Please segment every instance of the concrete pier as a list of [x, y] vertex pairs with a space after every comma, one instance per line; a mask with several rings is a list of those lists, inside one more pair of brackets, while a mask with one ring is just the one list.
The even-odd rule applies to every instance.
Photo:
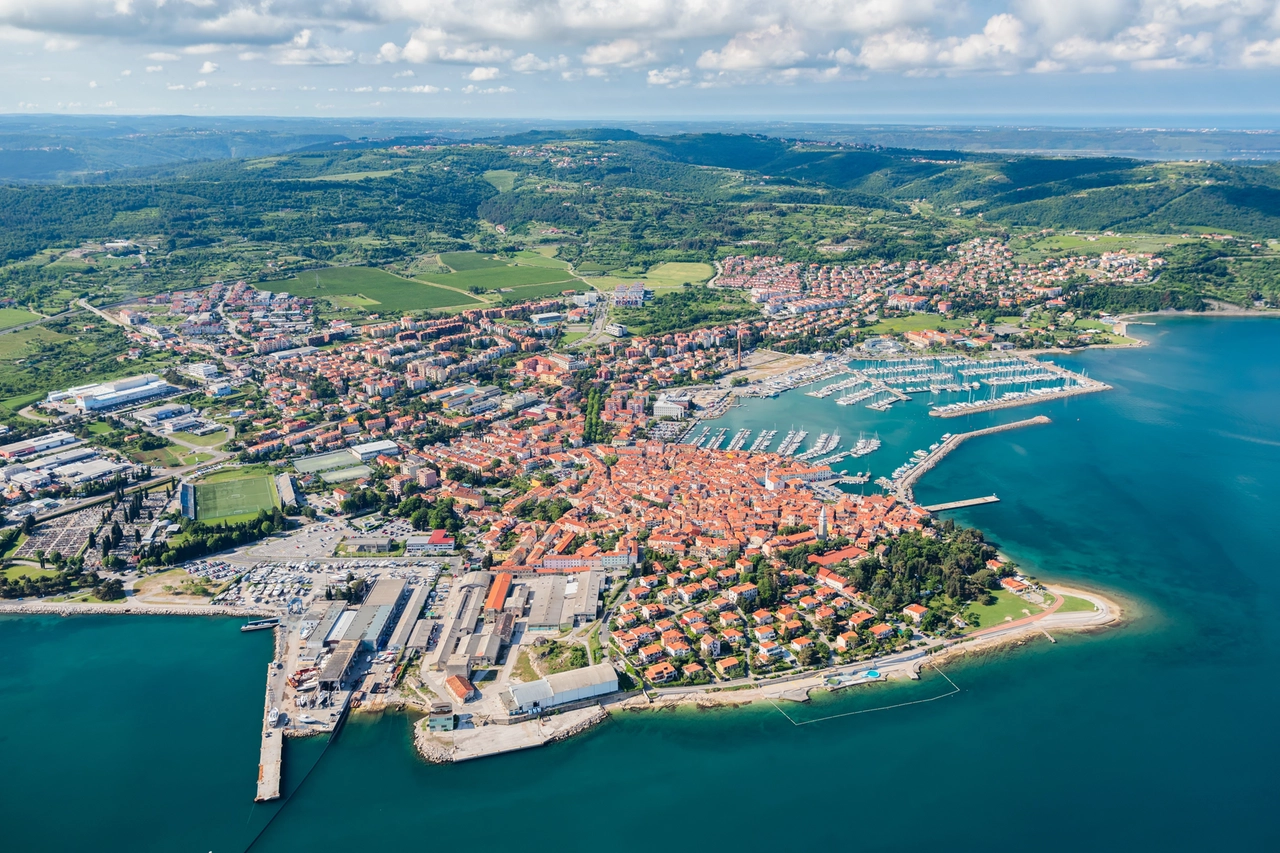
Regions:
[[939, 512], [998, 502], [999, 498], [995, 495], [988, 496], [950, 502], [921, 507], [930, 512]]
[[284, 733], [283, 729], [271, 727], [266, 719], [271, 707], [279, 707], [278, 703], [284, 694], [277, 689], [282, 683], [282, 670], [276, 667], [274, 661], [268, 667], [267, 680], [262, 720], [262, 728], [258, 774], [255, 802], [263, 802], [278, 799], [280, 795]]
[[[1051, 423], [1050, 418], [1042, 415], [1033, 418], [955, 435], [948, 439], [908, 472], [905, 477], [894, 485], [893, 490], [898, 497], [908, 501], [913, 501], [913, 486], [926, 472], [930, 470], [948, 454], [962, 443], [970, 438], [997, 433], [1033, 425]], [[984, 503], [990, 501], [982, 499]]]

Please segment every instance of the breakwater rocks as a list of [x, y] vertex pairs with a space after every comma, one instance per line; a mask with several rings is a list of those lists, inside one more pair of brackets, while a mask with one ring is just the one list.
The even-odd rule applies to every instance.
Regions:
[[448, 764], [454, 762], [454, 750], [452, 744], [446, 744], [432, 735], [429, 731], [427, 725], [427, 720], [423, 719], [415, 727], [415, 745], [419, 753], [427, 762], [437, 764]]
[[170, 616], [222, 616], [263, 618], [280, 615], [274, 611], [249, 608], [205, 605], [185, 606], [154, 606], [128, 602], [113, 604], [41, 602], [37, 603], [0, 604], [0, 614], [53, 615], [63, 616], [88, 615], [147, 615]]
[[608, 719], [609, 715], [605, 708], [597, 706], [587, 718], [576, 722], [564, 729], [553, 731], [548, 738], [544, 741], [544, 745], [567, 739], [582, 733]]

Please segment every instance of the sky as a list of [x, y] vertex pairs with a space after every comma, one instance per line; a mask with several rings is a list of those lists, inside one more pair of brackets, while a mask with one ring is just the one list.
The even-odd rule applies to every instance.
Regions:
[[1280, 127], [1280, 0], [626, 0], [0, 0], [0, 113], [599, 118], [835, 118], [849, 120], [980, 121], [986, 119], [1137, 125], [1153, 120]]

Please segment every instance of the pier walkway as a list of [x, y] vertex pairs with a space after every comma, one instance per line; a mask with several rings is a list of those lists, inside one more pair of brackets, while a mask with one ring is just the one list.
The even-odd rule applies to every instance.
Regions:
[[999, 498], [995, 495], [987, 496], [938, 504], [921, 507], [932, 513], [998, 502]]
[[1042, 415], [1033, 418], [955, 435], [948, 439], [911, 469], [902, 479], [894, 484], [893, 491], [899, 498], [914, 502], [913, 487], [924, 474], [935, 466], [948, 454], [968, 439], [1039, 424], [1046, 424], [1051, 422], [1047, 416]]
[[280, 677], [280, 671], [273, 664], [269, 664], [262, 724], [262, 732], [256, 796], [254, 802], [263, 802], [278, 799], [280, 794], [284, 732], [269, 725], [267, 721], [267, 714], [277, 700], [277, 692], [274, 688]]

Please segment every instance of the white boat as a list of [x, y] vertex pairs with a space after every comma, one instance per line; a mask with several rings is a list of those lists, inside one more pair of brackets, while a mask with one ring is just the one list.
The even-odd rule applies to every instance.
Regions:
[[307, 714], [301, 714], [299, 717], [299, 722], [306, 724], [321, 724], [320, 720]]
[[318, 679], [312, 679], [299, 685], [296, 689], [300, 692], [312, 691], [318, 687]]
[[280, 710], [276, 707], [271, 707], [266, 718], [269, 726], [274, 727], [278, 725], [280, 721]]

